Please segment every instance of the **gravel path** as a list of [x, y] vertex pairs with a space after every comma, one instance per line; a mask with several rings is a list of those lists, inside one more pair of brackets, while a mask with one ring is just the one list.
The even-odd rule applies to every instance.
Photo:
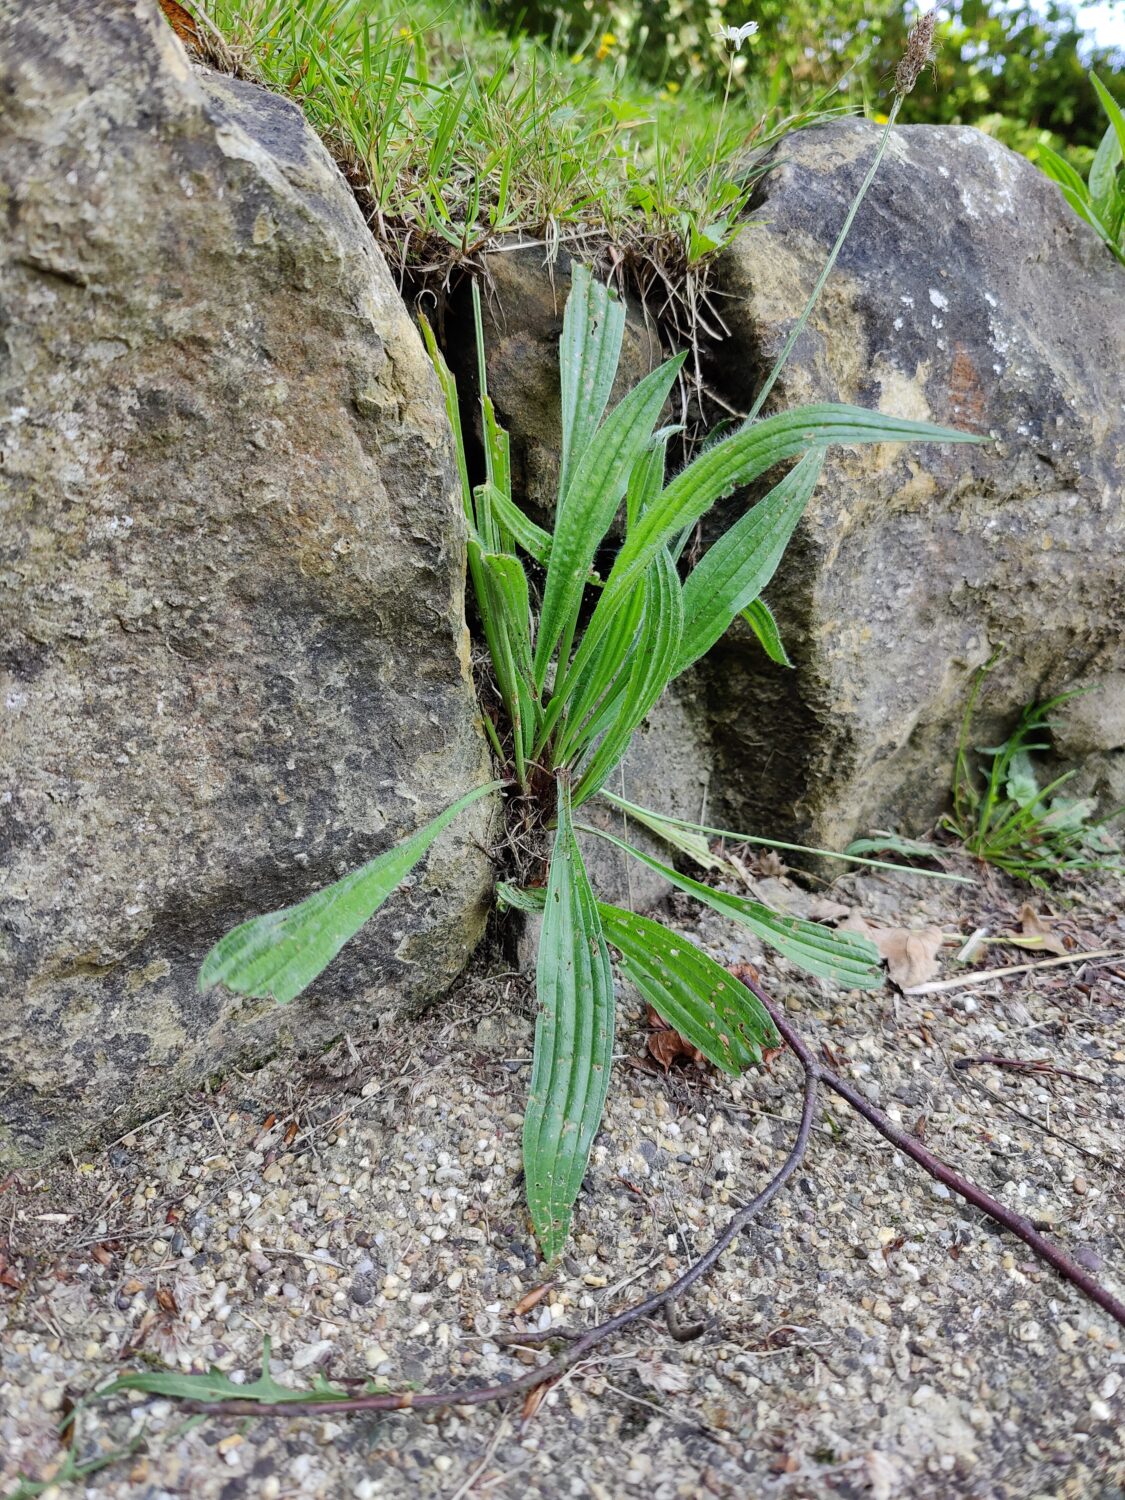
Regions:
[[[301, 1073], [286, 1058], [221, 1085], [95, 1154], [0, 1187], [0, 1494], [9, 1494], [21, 1469], [49, 1481], [61, 1458], [55, 1428], [69, 1400], [128, 1365], [214, 1366], [254, 1379], [265, 1334], [282, 1383], [356, 1374], [432, 1387], [487, 1382], [546, 1356], [500, 1348], [492, 1335], [554, 1324], [585, 1325], [674, 1277], [779, 1161], [791, 1141], [799, 1103], [799, 1068], [785, 1055], [736, 1083], [690, 1065], [665, 1075], [644, 1062], [645, 1024], [628, 997], [619, 1020], [619, 1063], [566, 1258], [534, 1307], [528, 1295], [545, 1281], [521, 1204], [519, 1144], [532, 1026], [528, 989], [519, 977], [475, 974], [440, 1013], [332, 1053]], [[703, 1338], [678, 1345], [656, 1324], [642, 1324], [574, 1370], [533, 1409], [461, 1408], [444, 1415], [190, 1425], [170, 1403], [116, 1400], [79, 1415], [83, 1459], [148, 1433], [134, 1453], [83, 1482], [51, 1485], [46, 1495], [224, 1500], [245, 1496], [594, 1497], [998, 1497], [1083, 1499], [1125, 1495], [1125, 1342], [1119, 1329], [939, 1185], [929, 1182], [830, 1097], [796, 1181], [691, 1298], [686, 1314], [707, 1321]], [[1125, 1209], [1121, 1169], [1125, 1088], [1125, 960], [1026, 973], [928, 996], [840, 994], [771, 960], [762, 971], [805, 1034], [895, 1118], [997, 1195], [1041, 1223], [1120, 1294], [1125, 1293]], [[1012, 928], [1025, 895], [1000, 884], [944, 887], [910, 876], [848, 876], [832, 894], [882, 924], [939, 925], [949, 936]], [[1039, 903], [1072, 948], [1125, 950], [1118, 885]], [[689, 918], [677, 905], [675, 918], [725, 961], [762, 956], [718, 918]], [[775, 874], [758, 878], [765, 894], [803, 910], [809, 897]], [[1081, 1076], [956, 1062], [986, 1056], [1036, 1060]], [[985, 947], [974, 962], [987, 968], [1035, 957], [1009, 947]], [[941, 972], [961, 973], [947, 944]]]

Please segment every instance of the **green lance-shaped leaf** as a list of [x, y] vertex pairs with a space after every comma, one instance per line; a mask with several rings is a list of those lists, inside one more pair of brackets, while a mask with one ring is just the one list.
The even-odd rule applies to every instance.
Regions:
[[1117, 169], [1122, 160], [1122, 147], [1114, 126], [1110, 124], [1104, 133], [1091, 165], [1088, 178], [1088, 188], [1096, 209], [1101, 213], [1110, 210], [1116, 185]]
[[577, 263], [573, 265], [571, 289], [564, 313], [563, 330], [559, 346], [562, 434], [562, 449], [558, 494], [562, 499], [574, 470], [581, 461], [604, 415], [619, 363], [625, 323], [625, 307], [608, 286], [593, 279], [587, 267]]
[[530, 519], [509, 496], [488, 484], [478, 487], [479, 491], [486, 491], [489, 505], [497, 523], [512, 536], [522, 550], [542, 565], [546, 565], [549, 560], [552, 539], [550, 533]]
[[538, 722], [538, 700], [533, 687], [530, 602], [526, 576], [518, 558], [507, 554], [481, 554], [481, 565], [488, 598], [488, 613], [485, 623], [496, 677], [516, 736], [518, 769], [522, 781], [525, 759], [534, 741]]
[[609, 1082], [614, 1034], [614, 994], [610, 960], [596, 904], [573, 831], [568, 785], [559, 779], [558, 827], [550, 866], [536, 977], [539, 1012], [536, 1026], [532, 1080], [523, 1131], [523, 1150], [528, 1202], [535, 1231], [545, 1257], [553, 1258], [566, 1242], [572, 1207], [582, 1182], [592, 1144], [603, 1110]]
[[774, 465], [808, 450], [837, 444], [852, 445], [900, 441], [983, 442], [977, 435], [922, 422], [901, 419], [845, 404], [814, 404], [782, 413], [740, 430], [706, 450], [668, 484], [660, 496], [646, 510], [619, 553], [607, 590], [634, 584], [661, 545], [689, 525], [694, 524], [718, 500], [749, 483]]
[[714, 1064], [736, 1076], [761, 1059], [761, 1048], [778, 1045], [778, 1035], [767, 1013], [747, 987], [702, 950], [656, 922], [612, 906], [598, 904], [607, 941], [618, 950], [620, 968], [659, 1015]]
[[[850, 445], [910, 440], [977, 443], [987, 440], [976, 435], [921, 422], [900, 419], [848, 405], [820, 404], [796, 408], [743, 428], [704, 451], [665, 487], [660, 496], [648, 506], [626, 537], [571, 666], [570, 677], [583, 671], [617, 612], [639, 582], [661, 546], [695, 522], [720, 499], [757, 478], [768, 469], [811, 448], [823, 448], [834, 443]], [[548, 708], [540, 738], [550, 733], [562, 710], [565, 693]]]
[[643, 512], [658, 496], [664, 488], [667, 448], [671, 436], [682, 429], [675, 427], [667, 427], [654, 434], [648, 445], [636, 462], [629, 477], [626, 493], [626, 521], [627, 529], [631, 528]]
[[741, 616], [754, 633], [769, 659], [779, 665], [790, 668], [793, 666], [782, 641], [774, 615], [764, 600], [757, 598], [741, 611]]
[[766, 496], [735, 523], [709, 548], [687, 579], [683, 589], [684, 621], [683, 637], [676, 667], [676, 675], [697, 660], [724, 634], [736, 617], [754, 601], [771, 578], [819, 479], [824, 463], [823, 449], [810, 451]]
[[607, 732], [593, 751], [589, 764], [584, 769], [574, 797], [575, 806], [579, 805], [597, 792], [627, 751], [633, 735], [660, 697], [674, 673], [680, 647], [684, 622], [682, 591], [677, 571], [668, 549], [664, 547], [645, 577], [644, 613], [622, 702]]
[[296, 905], [252, 919], [229, 931], [207, 955], [199, 973], [200, 991], [221, 983], [231, 990], [254, 997], [271, 997], [283, 1004], [293, 999], [317, 977], [349, 940], [411, 872], [445, 828], [466, 808], [498, 789], [502, 783], [494, 782], [467, 793], [406, 841], [380, 855], [347, 876]]
[[594, 556], [624, 495], [633, 466], [652, 437], [653, 427], [683, 361], [681, 354], [649, 374], [617, 404], [589, 444], [559, 502], [541, 612], [535, 659], [538, 688], [542, 688], [553, 652], [565, 634], [569, 639]]
[[[768, 1014], [745, 985], [694, 944], [652, 920], [606, 903], [597, 903], [605, 938], [619, 952], [619, 968], [657, 1013], [717, 1066], [736, 1076], [761, 1059], [761, 1048], [778, 1045], [778, 1035]], [[547, 893], [540, 888], [518, 890], [500, 883], [496, 893], [503, 906], [532, 913], [543, 912]]]
[[692, 879], [603, 830], [584, 826], [584, 830], [608, 841], [648, 866], [684, 892], [751, 930], [764, 942], [807, 972], [851, 988], [880, 988], [884, 982], [878, 952], [873, 943], [858, 934], [831, 931], [815, 923], [777, 914], [763, 904], [716, 890]]
[[252, 1401], [265, 1404], [290, 1403], [297, 1405], [314, 1401], [345, 1400], [356, 1392], [330, 1385], [319, 1373], [310, 1386], [299, 1388], [281, 1385], [270, 1375], [271, 1341], [268, 1335], [263, 1341], [261, 1374], [255, 1381], [238, 1383], [215, 1367], [205, 1374], [189, 1374], [172, 1370], [126, 1371], [98, 1393], [102, 1399], [127, 1391], [176, 1399], [208, 1403], [232, 1399]]
[[1090, 78], [1112, 127], [1118, 141], [1120, 157], [1125, 157], [1125, 115], [1117, 101], [1095, 73], [1091, 72]]

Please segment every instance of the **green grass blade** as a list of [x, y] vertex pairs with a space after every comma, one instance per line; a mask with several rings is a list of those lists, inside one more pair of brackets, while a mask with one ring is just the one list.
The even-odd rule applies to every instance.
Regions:
[[[862, 852], [852, 845], [843, 853], [813, 846], [807, 846], [715, 827], [656, 813], [603, 789], [600, 794], [602, 798], [648, 828], [674, 847], [680, 849], [706, 868], [729, 868], [723, 864], [699, 860], [691, 846], [678, 840], [676, 834], [681, 831], [723, 839], [739, 844], [747, 844], [820, 857], [902, 873], [903, 866], [889, 862], [859, 857]], [[929, 878], [956, 883], [972, 884], [971, 879], [942, 871], [911, 871]], [[941, 851], [918, 845], [917, 851], [936, 857]], [[887, 848], [885, 843], [875, 847]]]
[[639, 860], [688, 895], [753, 931], [761, 940], [807, 972], [851, 988], [876, 989], [883, 985], [883, 975], [877, 950], [869, 940], [857, 934], [832, 931], [814, 923], [777, 914], [763, 904], [714, 889], [696, 881], [603, 830], [583, 825], [583, 832], [593, 833]]
[[587, 267], [575, 262], [564, 315], [563, 331], [559, 346], [562, 430], [562, 449], [558, 493], [561, 502], [572, 473], [580, 463], [604, 415], [618, 367], [625, 324], [625, 307], [608, 286], [593, 279]]
[[689, 941], [653, 921], [616, 907], [598, 904], [607, 941], [620, 952], [619, 967], [658, 1014], [714, 1064], [736, 1077], [761, 1058], [761, 1049], [778, 1045], [778, 1035], [767, 1013], [750, 991], [720, 964]]
[[299, 995], [327, 966], [348, 941], [412, 871], [446, 827], [464, 810], [501, 786], [496, 781], [464, 795], [413, 836], [295, 906], [252, 919], [231, 930], [208, 952], [197, 980], [201, 991], [220, 983], [237, 993], [287, 1002]]
[[819, 479], [824, 463], [823, 450], [812, 450], [763, 498], [709, 548], [684, 584], [684, 633], [676, 669], [677, 674], [698, 659], [724, 634], [736, 617], [755, 600], [772, 576]]
[[568, 785], [560, 780], [557, 831], [550, 867], [536, 976], [539, 1010], [535, 1035], [533, 1072], [523, 1131], [523, 1150], [528, 1202], [535, 1232], [546, 1259], [560, 1252], [568, 1235], [572, 1207], [581, 1184], [608, 1090], [614, 1034], [614, 993], [610, 960], [596, 904], [573, 832]]
[[465, 453], [456, 380], [438, 345], [430, 324], [423, 315], [418, 314], [426, 350], [434, 366], [442, 392], [447, 416], [453, 433], [455, 454], [461, 487], [464, 510], [470, 526], [475, 528], [475, 519], [472, 502], [472, 490]]
[[571, 631], [595, 554], [623, 498], [634, 463], [643, 451], [685, 356], [679, 356], [653, 371], [619, 402], [589, 444], [558, 509], [539, 626], [536, 655], [537, 687], [543, 688], [550, 659], [561, 638]]
[[775, 618], [769, 607], [762, 599], [757, 598], [741, 611], [741, 616], [754, 633], [769, 659], [779, 665], [789, 668], [793, 666], [782, 641]]

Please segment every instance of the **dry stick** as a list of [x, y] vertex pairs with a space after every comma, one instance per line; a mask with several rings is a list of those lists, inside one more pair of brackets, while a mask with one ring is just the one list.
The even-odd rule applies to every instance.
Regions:
[[[817, 1099], [818, 1070], [814, 1062], [811, 1068], [801, 1057], [805, 1070], [804, 1105], [796, 1139], [781, 1168], [759, 1194], [735, 1213], [719, 1237], [671, 1286], [646, 1298], [599, 1325], [573, 1337], [570, 1347], [553, 1359], [512, 1380], [495, 1385], [448, 1392], [409, 1392], [366, 1395], [337, 1400], [260, 1403], [252, 1400], [184, 1401], [185, 1409], [215, 1416], [262, 1416], [335, 1415], [359, 1412], [444, 1409], [466, 1405], [480, 1405], [520, 1396], [561, 1375], [594, 1348], [629, 1325], [672, 1304], [711, 1269], [734, 1240], [773, 1199], [797, 1169], [806, 1153]], [[542, 1338], [567, 1337], [567, 1333], [553, 1330]], [[535, 1342], [529, 1334], [522, 1342]]]
[[740, 964], [732, 970], [764, 1006], [782, 1036], [810, 1075], [843, 1098], [893, 1145], [935, 1178], [1022, 1240], [1038, 1255], [1125, 1328], [1125, 1304], [1100, 1284], [1064, 1251], [1050, 1242], [1026, 1220], [945, 1164], [913, 1137], [895, 1127], [885, 1115], [842, 1078], [819, 1064], [776, 1004], [761, 990], [755, 970]]

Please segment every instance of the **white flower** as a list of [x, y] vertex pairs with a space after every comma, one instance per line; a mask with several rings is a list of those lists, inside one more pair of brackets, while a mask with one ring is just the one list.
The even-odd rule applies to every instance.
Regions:
[[724, 25], [714, 34], [717, 39], [725, 40], [731, 44], [736, 52], [740, 51], [742, 44], [755, 34], [759, 30], [758, 23], [752, 21], [738, 27]]

